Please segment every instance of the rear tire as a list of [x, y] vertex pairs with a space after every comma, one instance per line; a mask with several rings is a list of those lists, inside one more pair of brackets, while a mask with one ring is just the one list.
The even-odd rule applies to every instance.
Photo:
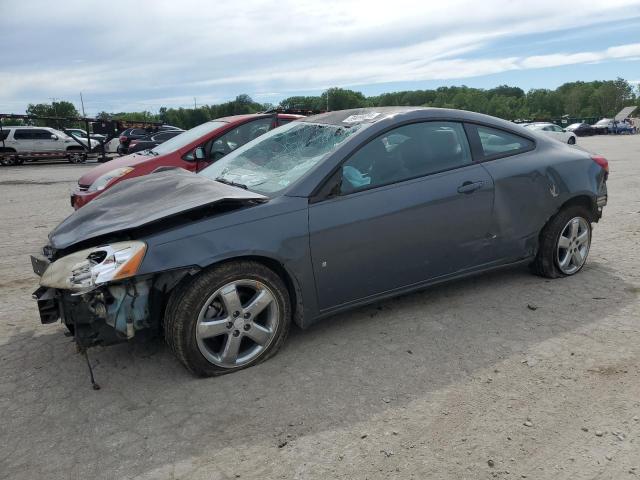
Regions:
[[[9, 155], [0, 157], [0, 165], [5, 166], [11, 166], [23, 164], [23, 160], [19, 159], [18, 155]], [[4, 149], [0, 149], [0, 153], [1, 152], [5, 154], [10, 153], [16, 153], [14, 149], [6, 148]]]
[[576, 138], [572, 136], [568, 140], [568, 144], [571, 145], [575, 145], [576, 143]]
[[571, 206], [563, 209], [547, 223], [540, 233], [538, 252], [530, 267], [534, 274], [548, 278], [559, 278], [576, 274], [581, 270], [586, 262], [590, 247], [592, 230], [591, 223], [592, 216], [587, 208], [580, 206]]
[[262, 264], [254, 261], [237, 261], [219, 265], [198, 275], [176, 288], [171, 294], [164, 317], [165, 340], [180, 362], [190, 371], [196, 375], [204, 377], [226, 374], [261, 363], [276, 353], [284, 342], [291, 325], [291, 309], [288, 291], [282, 279], [274, 272]]

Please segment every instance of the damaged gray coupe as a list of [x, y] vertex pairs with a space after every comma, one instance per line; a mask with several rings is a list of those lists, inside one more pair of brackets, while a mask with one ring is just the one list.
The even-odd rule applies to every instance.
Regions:
[[[593, 222], [598, 222], [607, 199], [608, 161], [500, 119], [469, 112], [432, 108], [390, 107], [329, 112], [278, 127], [232, 152], [197, 175], [181, 170], [167, 170], [122, 182], [64, 220], [50, 235], [42, 255], [31, 256], [34, 270], [42, 277], [35, 295], [43, 324], [62, 320], [81, 348], [115, 343], [150, 334], [162, 335], [179, 360], [193, 373], [204, 376], [218, 375], [254, 365], [274, 354], [283, 343], [293, 322], [303, 328], [337, 312], [445, 281], [512, 265], [528, 264], [535, 273], [552, 279], [580, 272], [589, 252]], [[201, 146], [192, 153], [196, 159], [204, 155]]]

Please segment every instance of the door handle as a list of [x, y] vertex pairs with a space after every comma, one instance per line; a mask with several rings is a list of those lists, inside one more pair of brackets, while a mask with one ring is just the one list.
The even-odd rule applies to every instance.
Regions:
[[457, 188], [458, 193], [470, 194], [479, 189], [484, 185], [484, 182], [482, 181], [473, 182], [469, 181], [465, 181], [464, 183]]

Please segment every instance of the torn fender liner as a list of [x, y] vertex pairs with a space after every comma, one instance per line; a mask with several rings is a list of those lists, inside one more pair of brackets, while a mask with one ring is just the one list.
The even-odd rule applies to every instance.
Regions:
[[182, 169], [154, 173], [120, 182], [83, 207], [73, 213], [57, 226], [49, 235], [50, 245], [57, 249], [62, 249], [84, 240], [141, 226], [201, 207], [214, 204], [224, 200], [249, 201], [265, 201], [269, 198], [260, 194], [218, 182]]

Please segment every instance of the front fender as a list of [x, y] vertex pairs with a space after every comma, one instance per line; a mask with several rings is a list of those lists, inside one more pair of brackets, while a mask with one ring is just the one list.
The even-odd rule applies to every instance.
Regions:
[[[310, 319], [316, 315], [317, 305], [309, 245], [307, 199], [290, 199], [296, 205], [304, 208], [276, 209], [273, 215], [260, 216], [250, 210], [235, 216], [236, 222], [222, 221], [218, 218], [206, 219], [155, 235], [145, 239], [148, 245], [147, 252], [137, 275], [154, 274], [191, 267], [195, 269], [205, 269], [221, 262], [242, 258], [264, 259], [266, 263], [277, 263], [284, 271], [295, 288], [297, 303], [303, 306], [304, 310], [299, 318]], [[304, 326], [305, 319], [297, 322]]]

